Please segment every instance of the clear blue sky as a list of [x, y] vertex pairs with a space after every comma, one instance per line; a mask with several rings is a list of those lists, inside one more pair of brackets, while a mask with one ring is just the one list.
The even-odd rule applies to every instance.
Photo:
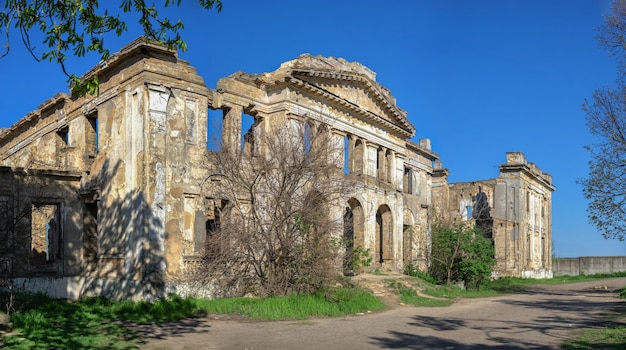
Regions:
[[[415, 140], [428, 137], [450, 173], [450, 182], [495, 178], [507, 151], [521, 151], [544, 171], [550, 173], [557, 188], [553, 195], [553, 235], [557, 255], [564, 257], [604, 255], [626, 255], [626, 243], [605, 239], [587, 222], [586, 201], [576, 180], [587, 175], [589, 156], [582, 146], [594, 142], [587, 130], [581, 105], [593, 90], [614, 83], [616, 64], [597, 43], [594, 29], [602, 23], [602, 14], [609, 10], [609, 1], [591, 0], [428, 1], [412, 0], [382, 2], [366, 0], [354, 1], [224, 0], [223, 12], [201, 12], [193, 0], [186, 0], [173, 17], [183, 19], [189, 51], [180, 55], [198, 69], [209, 87], [214, 87], [218, 79], [240, 70], [252, 73], [273, 71], [282, 63], [304, 53], [339, 57], [360, 62], [376, 72], [378, 81], [390, 90], [416, 127]], [[18, 38], [14, 36], [12, 53], [0, 61], [0, 127], [8, 127], [55, 93], [68, 91], [65, 78], [58, 67], [48, 63], [36, 63], [20, 46]], [[97, 63], [97, 57], [71, 61], [73, 71], [80, 75]], [[135, 30], [118, 39], [110, 37], [108, 42], [114, 52], [141, 33]]]

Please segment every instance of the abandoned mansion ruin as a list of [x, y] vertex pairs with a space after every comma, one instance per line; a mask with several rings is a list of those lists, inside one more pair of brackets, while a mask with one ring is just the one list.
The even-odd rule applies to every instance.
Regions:
[[[96, 294], [116, 298], [144, 298], [169, 292], [188, 293], [190, 271], [199, 263], [209, 231], [219, 227], [226, 207], [234, 204], [223, 199], [224, 187], [208, 155], [218, 146], [242, 157], [272, 157], [271, 150], [261, 141], [276, 135], [279, 125], [325, 134], [331, 145], [328, 160], [337, 170], [334, 176], [349, 179], [351, 186], [336, 200], [328, 202], [328, 216], [341, 223], [332, 235], [347, 238], [370, 252], [375, 269], [402, 271], [407, 263], [426, 269], [428, 265], [433, 219], [438, 215], [454, 221], [476, 222], [495, 243], [497, 264], [494, 269], [499, 276], [551, 277], [551, 194], [554, 189], [550, 176], [525, 159], [522, 153], [507, 153], [498, 178], [470, 183], [447, 183], [447, 173], [428, 139], [411, 142], [416, 130], [388, 90], [377, 82], [375, 73], [363, 65], [341, 59], [304, 55], [281, 65], [275, 72], [260, 74], [237, 73], [219, 80], [215, 89], [208, 88], [192, 66], [179, 59], [175, 51], [138, 39], [86, 74], [99, 77], [100, 89], [98, 96], [55, 95], [9, 128], [0, 131], [0, 273], [14, 278], [18, 287], [71, 299]], [[305, 137], [304, 148], [317, 146]]]

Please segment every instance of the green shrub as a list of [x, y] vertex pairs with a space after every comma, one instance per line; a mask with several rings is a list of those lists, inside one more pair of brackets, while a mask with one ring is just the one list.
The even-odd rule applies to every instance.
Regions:
[[488, 280], [495, 262], [495, 251], [491, 240], [485, 237], [482, 231], [474, 225], [461, 224], [452, 226], [436, 226], [433, 231], [430, 274], [439, 284], [450, 284], [456, 281], [464, 281], [466, 288], [477, 289]]

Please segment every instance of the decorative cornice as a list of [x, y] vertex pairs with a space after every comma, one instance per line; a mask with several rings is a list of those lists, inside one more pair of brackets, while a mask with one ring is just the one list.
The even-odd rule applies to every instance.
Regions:
[[533, 171], [527, 164], [501, 164], [500, 167], [500, 172], [504, 173], [505, 172], [509, 173], [514, 172], [519, 172], [524, 174], [535, 180], [540, 183], [551, 191], [555, 191], [556, 187], [549, 180], [545, 178], [544, 173], [542, 172]]
[[330, 80], [351, 81], [361, 84], [376, 98], [376, 102], [383, 106], [401, 125], [403, 127], [413, 136], [415, 132], [415, 128], [410, 124], [406, 118], [406, 112], [400, 110], [395, 104], [390, 102], [386, 94], [381, 92], [378, 87], [379, 83], [372, 83], [368, 78], [358, 74], [352, 73], [309, 70], [295, 70], [291, 73], [294, 77], [301, 76], [325, 78]]
[[434, 161], [434, 160], [439, 159], [440, 155], [434, 152], [415, 143], [408, 140], [406, 142], [407, 149]]
[[318, 87], [304, 80], [290, 76], [284, 76], [273, 81], [264, 83], [265, 87], [277, 87], [285, 85], [290, 85], [320, 97], [359, 116], [369, 121], [385, 127], [398, 133], [405, 138], [409, 138], [413, 136], [414, 128], [408, 130], [377, 115], [367, 110], [332, 93]]
[[[68, 95], [63, 93], [57, 93], [51, 98], [47, 100], [38, 106], [38, 109], [30, 112], [25, 116], [23, 117], [10, 127], [6, 129], [4, 133], [0, 134], [0, 144], [13, 135], [17, 131], [28, 125], [28, 124], [36, 120], [41, 117], [43, 111], [47, 110], [56, 106], [59, 104], [65, 103], [68, 99]], [[32, 138], [32, 135], [27, 138]]]

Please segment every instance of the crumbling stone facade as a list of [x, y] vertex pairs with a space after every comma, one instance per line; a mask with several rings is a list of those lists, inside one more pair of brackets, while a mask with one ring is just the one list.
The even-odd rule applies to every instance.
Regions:
[[[81, 97], [60, 93], [0, 135], [0, 161], [3, 166], [28, 171], [46, 171], [73, 175], [74, 196], [67, 196], [53, 186], [47, 190], [55, 193], [50, 202], [60, 211], [58, 260], [72, 269], [57, 269], [45, 278], [21, 273], [14, 263], [9, 272], [16, 277], [26, 277], [23, 283], [26, 288], [64, 297], [77, 298], [87, 295], [104, 295], [115, 298], [146, 298], [163, 295], [169, 281], [180, 271], [182, 263], [183, 233], [185, 226], [184, 206], [186, 201], [199, 197], [200, 190], [197, 185], [204, 176], [202, 169], [196, 169], [190, 165], [203, 163], [206, 150], [206, 128], [199, 127], [201, 120], [206, 120], [209, 92], [194, 68], [177, 58], [175, 53], [157, 45], [146, 44], [144, 40], [137, 40], [88, 73], [100, 77], [100, 91], [98, 96]], [[15, 225], [9, 230], [12, 235], [33, 237], [33, 232], [25, 232]], [[25, 218], [16, 217], [19, 223], [36, 219], [34, 212]], [[13, 201], [29, 201], [28, 196]], [[187, 125], [195, 129], [187, 132]], [[48, 228], [48, 239], [53, 235]]]
[[[281, 65], [275, 72], [260, 74], [236, 73], [219, 81], [215, 89], [209, 89], [193, 67], [178, 58], [175, 51], [138, 39], [86, 74], [99, 76], [100, 94], [83, 97], [59, 93], [0, 134], [0, 210], [0, 235], [26, 238], [14, 243], [21, 246], [2, 256], [2, 275], [16, 278], [24, 289], [40, 290], [59, 297], [78, 298], [89, 295], [103, 295], [114, 298], [154, 298], [168, 292], [189, 293], [188, 271], [199, 263], [208, 229], [219, 226], [222, 203], [207, 155], [215, 145], [252, 157], [264, 151], [258, 140], [271, 134], [277, 125], [306, 123], [308, 127], [328, 132], [342, 154], [337, 154], [335, 166], [356, 184], [340, 203], [332, 203], [331, 216], [344, 222], [343, 231], [332, 234], [349, 238], [371, 252], [375, 269], [402, 271], [406, 263], [427, 269], [430, 246], [430, 228], [434, 204], [444, 205], [455, 186], [450, 186], [428, 139], [410, 142], [416, 131], [389, 91], [376, 82], [376, 74], [361, 64], [340, 59], [306, 55]], [[504, 166], [511, 178], [501, 183], [515, 183], [516, 189], [533, 179], [535, 168], [511, 173]], [[498, 233], [519, 222], [506, 212], [494, 227]], [[510, 241], [495, 242], [512, 257]], [[201, 291], [210, 297], [210, 286], [201, 286]], [[549, 217], [541, 227], [549, 230]]]
[[496, 263], [494, 270], [495, 276], [510, 276], [530, 278], [552, 278], [552, 193], [555, 189], [550, 175], [541, 171], [534, 163], [528, 162], [522, 152], [507, 152], [506, 163], [500, 165], [500, 174], [494, 179], [446, 184], [447, 170], [443, 169], [440, 163], [436, 165], [433, 189], [436, 207], [441, 218], [449, 222], [474, 222], [495, 243]]
[[[348, 239], [372, 252], [375, 266], [379, 268], [401, 271], [407, 262], [426, 268], [429, 236], [428, 213], [431, 201], [429, 185], [433, 161], [439, 156], [432, 152], [429, 140], [422, 140], [419, 145], [408, 141], [415, 131], [389, 91], [376, 82], [375, 73], [358, 63], [338, 59], [302, 55], [295, 60], [285, 63], [275, 72], [262, 74], [236, 73], [219, 81], [212, 99], [212, 108], [223, 111], [223, 147], [241, 148], [243, 153], [260, 153], [258, 141], [262, 135], [271, 135], [275, 126], [285, 124], [312, 123], [311, 128], [325, 128], [331, 133], [331, 144], [342, 145], [345, 154], [333, 157], [345, 174], [357, 183], [353, 193], [346, 197], [344, 203], [335, 206], [332, 215], [338, 220], [345, 216], [349, 228]], [[251, 118], [250, 129], [242, 134], [242, 115]]]

